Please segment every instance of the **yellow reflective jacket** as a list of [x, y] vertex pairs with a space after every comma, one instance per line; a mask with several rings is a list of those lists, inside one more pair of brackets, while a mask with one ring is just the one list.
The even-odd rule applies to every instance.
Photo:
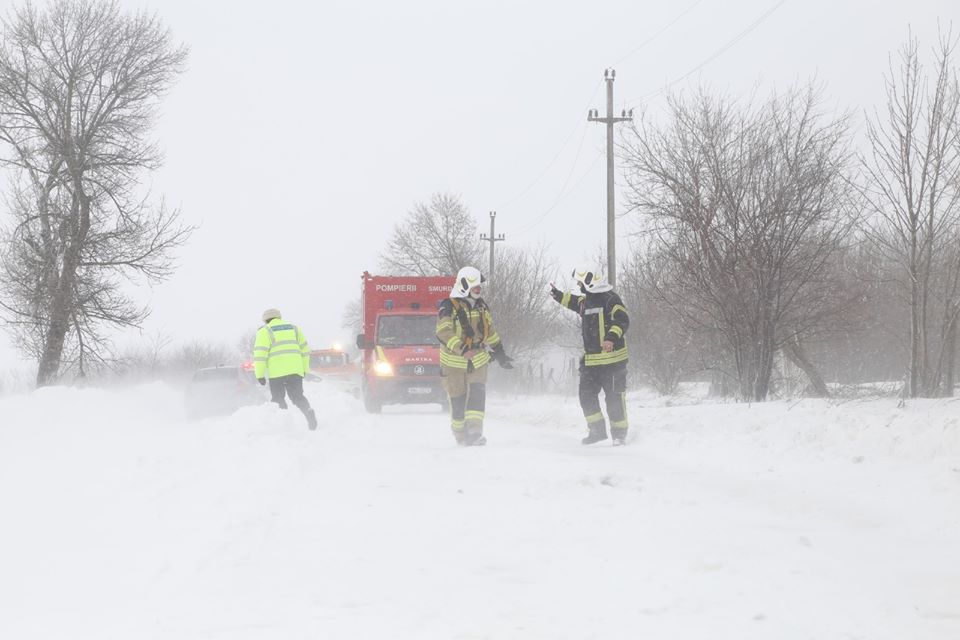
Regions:
[[467, 370], [469, 361], [462, 354], [470, 349], [477, 350], [471, 361], [475, 369], [490, 363], [490, 356], [483, 346], [494, 348], [502, 342], [492, 325], [492, 316], [485, 302], [480, 298], [473, 300], [448, 298], [442, 301], [438, 313], [436, 335], [442, 346], [440, 356], [441, 364], [452, 368]]
[[257, 378], [267, 377], [276, 378], [293, 374], [304, 376], [309, 369], [309, 350], [307, 342], [299, 327], [276, 317], [258, 330], [253, 351], [254, 369]]

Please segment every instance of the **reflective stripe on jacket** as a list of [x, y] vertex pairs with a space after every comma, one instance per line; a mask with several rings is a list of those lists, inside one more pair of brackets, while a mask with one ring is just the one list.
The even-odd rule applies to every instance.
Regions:
[[[589, 293], [585, 295], [577, 295], [567, 292], [553, 298], [565, 307], [579, 313], [581, 320], [582, 336], [585, 354], [584, 363], [588, 366], [595, 366], [620, 363], [628, 361], [628, 352], [624, 336], [629, 326], [629, 315], [618, 294], [612, 291], [596, 293]], [[609, 352], [602, 351], [602, 344], [605, 340], [613, 343], [613, 350]]]
[[[496, 347], [502, 341], [492, 326], [492, 315], [482, 298], [474, 300], [449, 298], [441, 302], [438, 314], [436, 335], [441, 344], [440, 362], [451, 368], [467, 370], [468, 362], [463, 353], [472, 349], [478, 351], [471, 360], [474, 367], [478, 368], [489, 363], [490, 356], [483, 346]], [[464, 321], [471, 329], [465, 330]]]
[[278, 318], [272, 320], [257, 331], [253, 355], [255, 374], [257, 378], [267, 377], [274, 378], [295, 374], [304, 376], [309, 369], [309, 349], [306, 339], [298, 326]]

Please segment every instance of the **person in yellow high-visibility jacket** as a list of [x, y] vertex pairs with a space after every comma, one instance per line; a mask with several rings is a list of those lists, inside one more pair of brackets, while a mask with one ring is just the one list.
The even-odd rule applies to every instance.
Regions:
[[492, 326], [492, 314], [481, 296], [483, 277], [475, 267], [464, 267], [459, 272], [448, 299], [442, 301], [439, 308], [436, 335], [442, 346], [440, 355], [442, 380], [450, 401], [451, 427], [457, 443], [469, 446], [484, 445], [483, 426], [485, 411], [485, 390], [488, 364], [492, 358], [505, 368], [512, 369], [512, 359], [505, 354], [501, 339]]
[[264, 324], [257, 332], [253, 351], [254, 371], [259, 383], [265, 386], [268, 378], [272, 401], [282, 409], [287, 409], [285, 396], [289, 396], [292, 403], [305, 415], [310, 429], [316, 429], [317, 423], [316, 414], [303, 394], [303, 378], [309, 370], [309, 348], [302, 330], [296, 325], [283, 321], [279, 310], [271, 308], [266, 310], [262, 317]]

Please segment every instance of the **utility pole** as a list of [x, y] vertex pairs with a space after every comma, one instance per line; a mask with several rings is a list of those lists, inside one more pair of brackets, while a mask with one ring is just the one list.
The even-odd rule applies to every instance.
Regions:
[[489, 251], [489, 271], [487, 276], [493, 283], [494, 271], [494, 250], [495, 242], [501, 241], [505, 241], [505, 235], [501, 233], [499, 236], [495, 236], [495, 222], [496, 212], [491, 210], [490, 215], [490, 235], [483, 234], [479, 235], [481, 240], [489, 242], [490, 246]]
[[607, 110], [606, 117], [598, 117], [598, 112], [595, 108], [588, 111], [588, 121], [600, 122], [607, 124], [607, 258], [608, 264], [607, 273], [608, 281], [611, 285], [616, 286], [616, 269], [614, 185], [614, 150], [613, 136], [615, 123], [633, 120], [633, 110], [623, 110], [620, 117], [615, 117], [613, 113], [613, 84], [615, 77], [615, 69], [605, 69], [604, 76], [606, 82], [607, 102]]

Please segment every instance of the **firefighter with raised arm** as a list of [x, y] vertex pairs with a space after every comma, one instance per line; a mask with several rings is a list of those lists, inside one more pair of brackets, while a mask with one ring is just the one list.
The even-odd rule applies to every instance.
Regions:
[[479, 270], [473, 267], [464, 267], [459, 271], [448, 298], [440, 303], [435, 334], [442, 345], [440, 356], [443, 383], [450, 400], [451, 426], [457, 444], [468, 446], [486, 445], [483, 429], [487, 367], [491, 359], [496, 360], [503, 368], [512, 369], [512, 359], [506, 355], [500, 338], [494, 329], [490, 310], [481, 296], [484, 279]]
[[287, 409], [286, 396], [306, 417], [309, 429], [313, 430], [317, 428], [317, 418], [303, 392], [303, 380], [309, 369], [309, 348], [305, 337], [299, 326], [282, 320], [280, 311], [274, 308], [265, 310], [262, 315], [263, 325], [257, 331], [253, 350], [254, 370], [259, 383], [265, 386], [268, 382], [272, 401], [282, 409]]
[[625, 399], [628, 355], [625, 334], [629, 326], [628, 313], [620, 297], [594, 268], [577, 268], [572, 274], [580, 290], [580, 295], [560, 291], [551, 283], [551, 297], [566, 308], [580, 314], [584, 353], [580, 361], [579, 400], [590, 432], [581, 442], [586, 445], [607, 439], [606, 421], [600, 407], [599, 394], [603, 390], [614, 446], [625, 444], [628, 427]]

